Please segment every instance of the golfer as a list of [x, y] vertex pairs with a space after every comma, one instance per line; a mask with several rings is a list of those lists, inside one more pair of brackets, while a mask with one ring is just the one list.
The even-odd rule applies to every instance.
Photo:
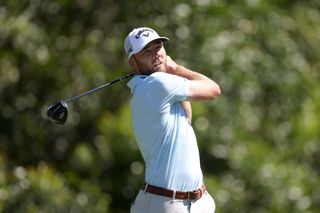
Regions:
[[139, 192], [131, 207], [131, 213], [191, 213], [195, 212], [210, 213], [215, 212], [215, 202], [206, 189], [200, 165], [199, 152], [196, 137], [191, 124], [192, 111], [190, 101], [212, 100], [220, 94], [220, 88], [214, 81], [203, 75], [178, 64], [167, 55], [163, 44], [169, 40], [166, 36], [161, 38], [155, 30], [145, 27], [132, 30], [127, 36], [124, 45], [129, 65], [137, 75], [127, 83], [131, 91], [131, 98], [130, 105], [132, 113], [132, 120], [135, 136], [146, 166], [145, 177], [145, 185]]

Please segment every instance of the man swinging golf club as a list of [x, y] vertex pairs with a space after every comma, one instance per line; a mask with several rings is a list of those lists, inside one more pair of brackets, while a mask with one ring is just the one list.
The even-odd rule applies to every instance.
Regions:
[[167, 55], [163, 43], [170, 39], [164, 37], [160, 37], [157, 32], [149, 28], [143, 27], [132, 30], [126, 37], [124, 46], [128, 59], [128, 64], [136, 74], [128, 83], [132, 95], [130, 103], [134, 132], [142, 155], [146, 165], [145, 185], [139, 192], [131, 207], [131, 213], [186, 213], [192, 212], [211, 213], [215, 211], [215, 202], [206, 190], [200, 165], [199, 152], [195, 134], [191, 124], [192, 109], [189, 101], [211, 100], [220, 95], [220, 88], [214, 81], [203, 75], [178, 64]]

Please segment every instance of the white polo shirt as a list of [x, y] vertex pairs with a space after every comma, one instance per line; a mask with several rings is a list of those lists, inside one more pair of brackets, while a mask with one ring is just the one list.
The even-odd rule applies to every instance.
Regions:
[[141, 75], [137, 75], [128, 82], [132, 95], [130, 103], [132, 114], [133, 127], [138, 144], [146, 165], [146, 170], [145, 179], [147, 183], [156, 186], [179, 191], [191, 191], [200, 188], [203, 183], [203, 177], [200, 165], [199, 152], [194, 131], [187, 118], [187, 115], [183, 107], [181, 102], [186, 99], [189, 87], [189, 81], [181, 77], [162, 72], [156, 72], [149, 76]]

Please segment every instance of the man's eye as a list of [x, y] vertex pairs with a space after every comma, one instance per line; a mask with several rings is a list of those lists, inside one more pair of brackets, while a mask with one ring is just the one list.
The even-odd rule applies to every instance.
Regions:
[[150, 54], [151, 51], [149, 50], [145, 50], [143, 54], [146, 55]]

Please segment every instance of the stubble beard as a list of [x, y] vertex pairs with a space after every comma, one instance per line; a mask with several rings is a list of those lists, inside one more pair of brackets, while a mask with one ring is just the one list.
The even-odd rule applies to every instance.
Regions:
[[136, 61], [138, 66], [139, 72], [144, 75], [150, 75], [156, 72], [165, 72], [165, 68], [164, 64], [160, 64], [162, 65], [157, 69], [150, 68], [145, 66], [146, 65], [143, 65], [137, 61]]
[[143, 64], [136, 58], [135, 59], [139, 72], [140, 73], [144, 75], [150, 75], [156, 72], [166, 72], [166, 64], [167, 62], [165, 57], [165, 59], [161, 64], [159, 68], [158, 69], [150, 68], [147, 66]]

